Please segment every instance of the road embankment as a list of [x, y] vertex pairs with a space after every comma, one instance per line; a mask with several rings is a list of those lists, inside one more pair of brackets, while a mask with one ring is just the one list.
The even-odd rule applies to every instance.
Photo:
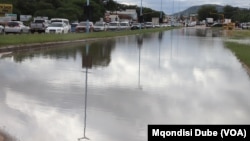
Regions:
[[173, 29], [177, 27], [165, 27], [163, 28], [157, 28], [138, 30], [129, 30], [125, 31], [109, 32], [95, 32], [87, 34], [85, 33], [79, 33], [59, 34], [32, 34], [12, 35], [1, 35], [0, 42], [0, 53], [3, 52], [9, 52], [21, 50], [27, 50], [37, 48], [46, 47], [56, 45], [72, 43], [79, 42], [93, 41], [98, 40], [111, 38], [125, 36], [148, 33], [157, 32]]
[[234, 30], [236, 31], [232, 31], [232, 33], [230, 37], [225, 42], [225, 46], [231, 50], [240, 61], [241, 62], [243, 66], [246, 70], [250, 77], [250, 43], [249, 45], [250, 39], [250, 30]]

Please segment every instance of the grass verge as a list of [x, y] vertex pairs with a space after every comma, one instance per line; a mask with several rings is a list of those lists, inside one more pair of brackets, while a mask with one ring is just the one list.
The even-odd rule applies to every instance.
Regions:
[[241, 39], [250, 38], [250, 30], [233, 30], [231, 33], [231, 37], [229, 38], [237, 39]]
[[147, 33], [156, 32], [173, 29], [173, 27], [169, 27], [165, 28], [157, 28], [138, 30], [133, 30], [114, 32], [95, 32], [87, 34], [85, 33], [79, 33], [59, 34], [31, 34], [11, 35], [1, 35], [0, 42], [0, 47], [11, 45], [29, 44], [36, 43], [43, 43], [52, 42], [65, 41], [80, 40], [94, 38], [104, 38], [109, 37], [124, 36], [129, 35], [142, 34]]
[[235, 53], [236, 57], [243, 63], [248, 66], [249, 69], [250, 67], [250, 45], [248, 44], [242, 44], [234, 42], [230, 42], [229, 41], [225, 42], [225, 46], [231, 50], [231, 51]]
[[[250, 69], [250, 46], [249, 44], [245, 44], [236, 42], [229, 41], [225, 41], [225, 46], [231, 50], [231, 51], [235, 53], [236, 57], [248, 68], [248, 72]], [[234, 39], [239, 39], [250, 40], [250, 30], [234, 30], [229, 32], [231, 33], [229, 37], [229, 38]]]

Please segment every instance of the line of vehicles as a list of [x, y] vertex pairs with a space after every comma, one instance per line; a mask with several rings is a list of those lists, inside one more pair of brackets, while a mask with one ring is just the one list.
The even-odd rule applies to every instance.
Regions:
[[38, 18], [34, 18], [33, 22], [31, 22], [29, 26], [25, 25], [23, 22], [19, 21], [10, 21], [4, 24], [5, 25], [0, 25], [0, 34], [3, 33], [7, 34], [12, 33], [16, 33], [20, 34], [25, 33], [48, 33], [63, 34], [73, 32], [80, 33], [84, 33], [87, 29], [87, 24], [89, 28], [89, 32], [111, 31], [134, 30], [139, 29], [149, 28], [162, 27], [170, 26], [166, 24], [160, 25], [156, 25], [151, 22], [139, 23], [131, 23], [128, 21], [121, 21], [123, 22], [113, 21], [109, 23], [108, 23], [101, 21], [94, 23], [91, 21], [88, 22], [88, 25], [86, 21], [70, 23], [68, 19], [58, 18], [53, 18], [49, 20], [46, 18], [40, 17], [36, 17]]

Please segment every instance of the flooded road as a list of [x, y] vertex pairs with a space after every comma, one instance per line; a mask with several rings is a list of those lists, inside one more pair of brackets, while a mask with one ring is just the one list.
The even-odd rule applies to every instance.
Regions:
[[11, 55], [2, 56], [0, 60], [0, 128], [10, 133], [21, 141], [53, 141], [57, 140], [64, 141], [76, 141], [82, 137], [97, 141], [143, 141], [147, 140], [147, 124], [250, 124], [250, 104], [249, 100], [250, 82], [249, 76], [232, 52], [224, 47], [220, 31], [188, 29], [184, 28], [165, 32], [123, 37], [84, 44], [76, 44], [30, 52], [22, 52]]

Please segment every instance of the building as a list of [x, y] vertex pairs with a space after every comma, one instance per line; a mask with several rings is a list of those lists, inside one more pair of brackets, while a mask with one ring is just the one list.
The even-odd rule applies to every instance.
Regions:
[[106, 22], [115, 21], [113, 20], [117, 19], [117, 21], [128, 21], [132, 22], [133, 21], [137, 21], [138, 19], [137, 14], [135, 9], [127, 9], [124, 11], [106, 11], [105, 16], [105, 20]]

